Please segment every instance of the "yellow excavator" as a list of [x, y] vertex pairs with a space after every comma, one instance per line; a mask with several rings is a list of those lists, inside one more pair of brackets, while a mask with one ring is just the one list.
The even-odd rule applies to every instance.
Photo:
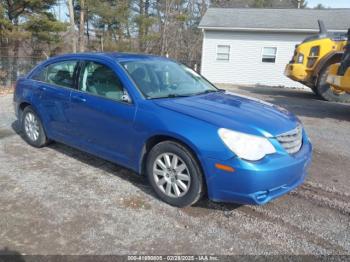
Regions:
[[340, 63], [338, 63], [334, 64], [330, 67], [329, 72], [327, 79], [327, 81], [330, 85], [334, 86], [338, 89], [345, 93], [350, 94], [350, 28], [348, 31], [348, 41], [346, 46], [345, 47], [345, 51], [343, 55]]
[[323, 21], [318, 20], [319, 28], [319, 34], [308, 37], [300, 44], [296, 46], [292, 60], [287, 65], [285, 71], [285, 75], [293, 80], [301, 83], [311, 88], [315, 94], [328, 101], [345, 102], [350, 102], [350, 93], [345, 92], [334, 85], [327, 82], [328, 73], [331, 65], [340, 62], [342, 56], [344, 52], [343, 50], [347, 42], [347, 34], [334, 33], [328, 32], [323, 22]]

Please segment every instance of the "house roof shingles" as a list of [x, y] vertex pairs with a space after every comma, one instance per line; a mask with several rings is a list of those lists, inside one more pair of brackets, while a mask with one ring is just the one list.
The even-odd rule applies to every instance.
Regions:
[[286, 31], [295, 31], [318, 32], [318, 25], [317, 20], [323, 20], [327, 29], [331, 31], [346, 31], [350, 26], [350, 9], [324, 9], [320, 10], [314, 9], [265, 9], [243, 8], [209, 8], [199, 24], [199, 28], [209, 29], [236, 30], [243, 30]]

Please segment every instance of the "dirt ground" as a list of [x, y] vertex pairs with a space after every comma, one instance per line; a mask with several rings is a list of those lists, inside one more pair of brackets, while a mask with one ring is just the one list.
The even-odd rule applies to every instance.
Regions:
[[26, 144], [18, 134], [12, 106], [12, 95], [0, 96], [0, 250], [5, 248], [23, 254], [224, 254], [350, 254], [350, 105], [319, 101], [310, 91], [259, 87], [240, 87], [224, 86], [235, 92], [259, 98], [285, 107], [300, 117], [314, 145], [313, 162], [306, 181], [300, 188], [264, 206], [244, 206], [211, 202], [205, 199], [193, 207], [182, 209], [172, 207], [158, 200], [145, 179], [119, 166], [61, 144], [55, 143], [41, 149], [36, 149]]

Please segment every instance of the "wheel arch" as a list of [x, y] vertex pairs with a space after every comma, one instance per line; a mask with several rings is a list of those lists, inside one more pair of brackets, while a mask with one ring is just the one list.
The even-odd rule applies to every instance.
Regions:
[[23, 110], [26, 108], [24, 107], [30, 106], [32, 105], [28, 102], [22, 102], [22, 104], [21, 102], [19, 106], [20, 110], [24, 111]]
[[30, 106], [38, 116], [39, 117], [43, 127], [45, 133], [47, 136], [47, 129], [45, 121], [43, 121], [43, 118], [39, 111], [33, 104], [28, 101], [23, 101], [19, 103], [18, 108], [18, 119], [20, 122], [21, 125], [22, 123], [22, 114], [23, 112], [26, 107]]
[[327, 66], [334, 63], [340, 62], [343, 52], [330, 52], [330, 53], [323, 57], [319, 62], [315, 68], [313, 72], [313, 77], [316, 81], [314, 82], [317, 84], [320, 72]]
[[168, 141], [176, 142], [185, 148], [192, 154], [196, 161], [203, 175], [204, 184], [206, 181], [203, 165], [198, 152], [197, 148], [191, 143], [187, 141], [183, 138], [180, 138], [176, 136], [167, 134], [157, 134], [159, 135], [154, 135], [148, 138], [144, 144], [141, 154], [139, 166], [139, 173], [144, 176], [146, 168], [146, 163], [148, 154], [153, 147], [161, 142]]
[[28, 101], [25, 101], [21, 102], [18, 106], [18, 119], [21, 123], [22, 119], [22, 114], [25, 108], [29, 106], [32, 106], [31, 103], [27, 102]]

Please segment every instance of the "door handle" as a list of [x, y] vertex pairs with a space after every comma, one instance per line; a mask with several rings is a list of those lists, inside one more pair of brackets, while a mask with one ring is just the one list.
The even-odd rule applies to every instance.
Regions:
[[47, 89], [47, 88], [43, 86], [40, 86], [38, 87], [39, 91], [46, 91]]
[[86, 98], [79, 96], [72, 96], [72, 100], [76, 102], [82, 103], [86, 102]]

